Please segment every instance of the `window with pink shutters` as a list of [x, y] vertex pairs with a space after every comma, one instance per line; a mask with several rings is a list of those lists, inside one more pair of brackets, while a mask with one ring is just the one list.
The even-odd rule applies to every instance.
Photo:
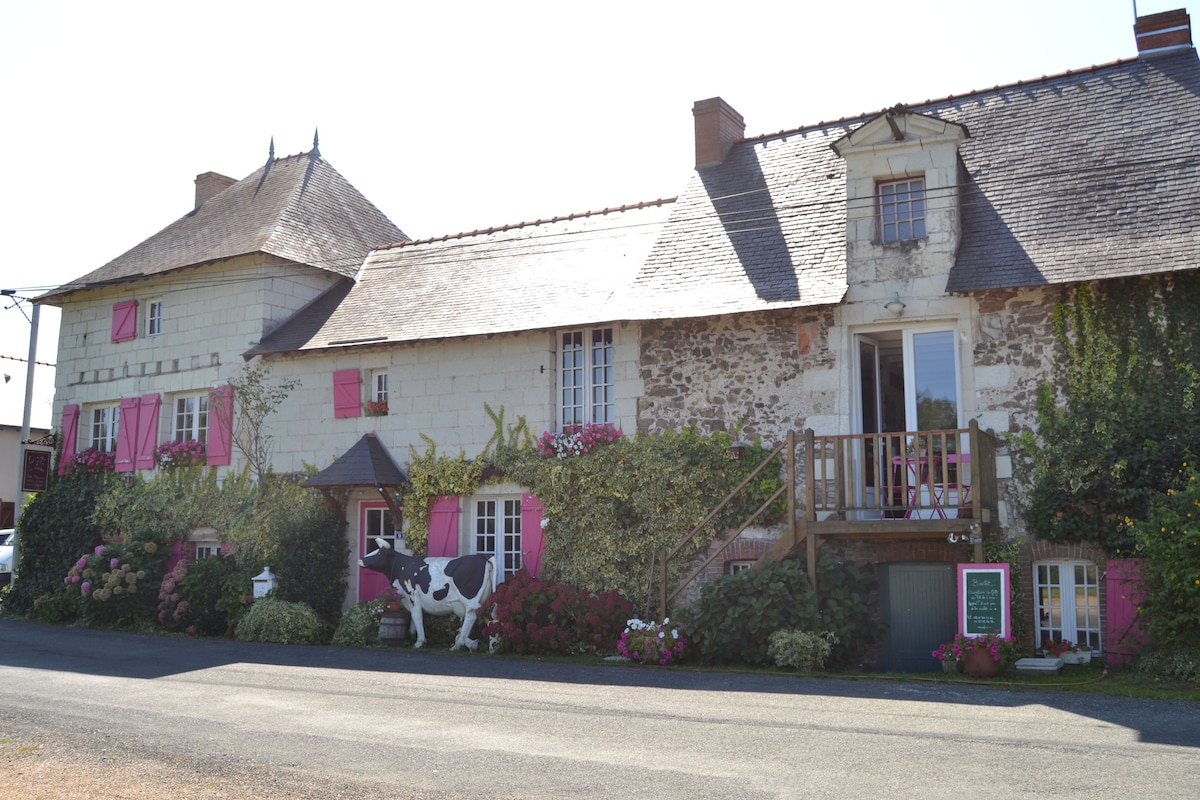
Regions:
[[539, 499], [531, 494], [523, 494], [521, 502], [523, 566], [530, 575], [536, 577], [540, 574], [542, 555], [545, 543], [544, 531], [542, 526], [543, 516], [543, 507]]
[[433, 557], [454, 557], [458, 555], [458, 535], [459, 501], [458, 497], [439, 497], [433, 503], [430, 514], [427, 555]]
[[222, 466], [231, 464], [232, 444], [233, 410], [234, 399], [233, 388], [230, 384], [212, 388], [209, 397], [209, 425], [206, 444], [206, 463], [210, 466]]
[[62, 445], [58, 470], [59, 475], [63, 475], [73, 460], [76, 453], [78, 427], [79, 405], [71, 404], [64, 407], [63, 411], [61, 428], [62, 440]]
[[359, 369], [336, 370], [333, 374], [334, 406], [334, 418], [347, 418], [358, 417], [362, 415], [361, 398], [361, 381]]
[[130, 472], [134, 470], [139, 411], [139, 398], [123, 398], [120, 404], [120, 421], [118, 429], [117, 444], [115, 456], [115, 472]]
[[154, 451], [158, 443], [157, 441], [161, 395], [157, 394], [147, 394], [138, 399], [138, 410], [136, 427], [135, 456], [135, 469], [151, 469], [155, 467]]
[[117, 303], [113, 306], [112, 319], [111, 342], [116, 343], [131, 340], [136, 337], [137, 327], [137, 300], [128, 300]]

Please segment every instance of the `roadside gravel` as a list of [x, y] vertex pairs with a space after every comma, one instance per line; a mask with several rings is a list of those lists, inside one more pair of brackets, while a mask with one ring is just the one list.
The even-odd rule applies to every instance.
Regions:
[[102, 735], [86, 735], [57, 731], [51, 735], [10, 721], [0, 721], [0, 800], [73, 800], [99, 796], [121, 800], [206, 800], [307, 800], [311, 798], [342, 798], [360, 800], [410, 798], [414, 800], [444, 800], [445, 795], [407, 792], [401, 787], [355, 784], [333, 784], [297, 768], [284, 768], [201, 755], [168, 755], [146, 752], [133, 745]]

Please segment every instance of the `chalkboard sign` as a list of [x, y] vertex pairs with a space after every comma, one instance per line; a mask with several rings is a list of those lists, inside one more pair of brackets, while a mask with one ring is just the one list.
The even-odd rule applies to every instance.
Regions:
[[980, 636], [997, 632], [1006, 637], [1011, 635], [1010, 624], [1010, 568], [1008, 564], [959, 564], [958, 569], [958, 606], [959, 628], [965, 636]]
[[39, 450], [25, 449], [24, 456], [21, 492], [42, 492], [48, 490], [51, 462], [51, 452], [47, 450]]

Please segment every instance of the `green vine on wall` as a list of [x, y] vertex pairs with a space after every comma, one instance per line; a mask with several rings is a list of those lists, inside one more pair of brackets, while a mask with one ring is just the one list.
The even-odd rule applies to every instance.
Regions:
[[1083, 288], [1057, 305], [1052, 319], [1058, 345], [1050, 379], [1041, 387], [1037, 407], [1038, 432], [1025, 431], [1014, 437], [1017, 477], [1025, 496], [1022, 511], [1032, 534], [1048, 541], [1091, 541], [1116, 554], [1128, 554], [1135, 544], [1125, 518], [1144, 519], [1151, 496], [1178, 482], [1178, 469], [1188, 452], [1200, 452], [1200, 405], [1195, 402], [1200, 381], [1200, 276], [1189, 273], [1158, 280], [1132, 279]]
[[[658, 553], [673, 547], [771, 452], [759, 442], [747, 447], [742, 461], [733, 459], [731, 435], [722, 431], [705, 436], [693, 429], [656, 436], [622, 437], [581, 455], [549, 459], [533, 448], [533, 438], [523, 418], [506, 425], [502, 408], [499, 413], [487, 410], [497, 428], [486, 454], [475, 459], [439, 454], [433, 441], [424, 435], [425, 453], [412, 452], [406, 506], [409, 524], [404, 541], [417, 553], [426, 552], [430, 505], [438, 496], [469, 496], [488, 483], [507, 481], [526, 487], [543, 503], [546, 539], [542, 565], [546, 576], [600, 593], [614, 589], [638, 603], [648, 596]], [[693, 543], [692, 554], [705, 550], [719, 531], [739, 525], [781, 485], [780, 468], [764, 470], [735, 504], [715, 519]], [[778, 518], [787, 506], [781, 500], [760, 522], [766, 525]], [[675, 565], [680, 574], [690, 566], [684, 558]]]

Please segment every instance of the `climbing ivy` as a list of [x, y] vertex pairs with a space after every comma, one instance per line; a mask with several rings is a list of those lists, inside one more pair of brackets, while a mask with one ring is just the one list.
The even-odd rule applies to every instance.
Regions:
[[[539, 452], [523, 418], [506, 426], [503, 410], [486, 409], [497, 428], [486, 453], [475, 459], [438, 453], [435, 443], [424, 435], [425, 452], [412, 451], [405, 505], [409, 523], [404, 542], [417, 553], [426, 552], [430, 505], [438, 496], [469, 496], [488, 483], [512, 482], [527, 488], [542, 501], [546, 539], [542, 568], [546, 576], [598, 593], [615, 590], [646, 608], [657, 579], [656, 557], [674, 547], [771, 452], [759, 442], [748, 446], [741, 461], [732, 458], [732, 437], [723, 431], [704, 436], [693, 429], [656, 436], [623, 436], [580, 455], [554, 458]], [[718, 531], [740, 525], [781, 486], [779, 463], [762, 471], [735, 503], [715, 518], [692, 543], [685, 556], [704, 551]], [[757, 522], [767, 524], [782, 516], [787, 502], [781, 499]], [[692, 565], [686, 557], [673, 563], [671, 579], [678, 580]]]
[[1041, 386], [1037, 404], [1037, 432], [1026, 431], [1014, 437], [1017, 478], [1024, 495], [1022, 512], [1032, 534], [1048, 541], [1092, 541], [1117, 554], [1128, 554], [1135, 542], [1124, 520], [1145, 518], [1150, 497], [1178, 483], [1178, 469], [1188, 451], [1200, 452], [1200, 404], [1196, 404], [1200, 375], [1200, 276], [1181, 274], [1158, 280], [1128, 280], [1082, 288], [1057, 304], [1052, 319], [1058, 345], [1050, 379]]

